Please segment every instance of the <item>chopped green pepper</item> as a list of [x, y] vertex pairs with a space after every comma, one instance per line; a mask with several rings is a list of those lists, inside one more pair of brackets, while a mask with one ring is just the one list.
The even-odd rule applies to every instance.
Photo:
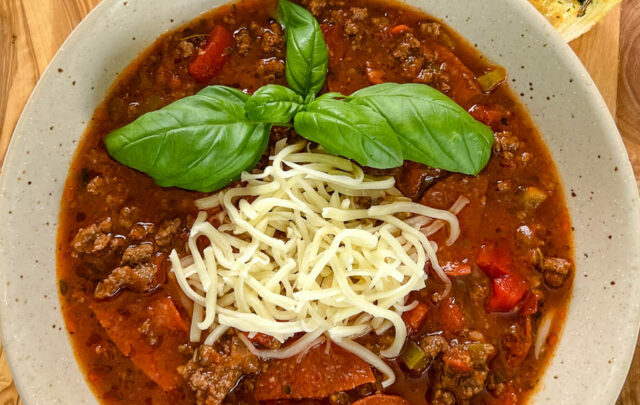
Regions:
[[420, 372], [425, 370], [430, 363], [430, 359], [428, 355], [421, 349], [419, 345], [412, 340], [408, 340], [402, 353], [401, 354], [401, 358], [405, 365], [411, 370]]
[[494, 90], [499, 85], [506, 80], [507, 74], [505, 69], [501, 67], [496, 67], [496, 68], [478, 77], [477, 81], [480, 85], [484, 93]]
[[471, 343], [467, 345], [467, 350], [471, 357], [472, 361], [474, 365], [484, 365], [489, 357], [495, 352], [492, 346], [487, 344], [481, 343]]

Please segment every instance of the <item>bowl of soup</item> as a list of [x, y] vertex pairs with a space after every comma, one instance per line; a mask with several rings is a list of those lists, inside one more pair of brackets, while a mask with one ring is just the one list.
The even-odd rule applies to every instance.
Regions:
[[215, 405], [229, 403], [433, 404], [614, 403], [629, 366], [638, 330], [639, 207], [636, 183], [613, 119], [584, 68], [547, 22], [526, 2], [467, 3], [462, 1], [257, 1], [176, 3], [139, 1], [101, 3], [70, 36], [37, 86], [17, 126], [0, 182], [2, 282], [2, 339], [24, 403], [153, 404]]

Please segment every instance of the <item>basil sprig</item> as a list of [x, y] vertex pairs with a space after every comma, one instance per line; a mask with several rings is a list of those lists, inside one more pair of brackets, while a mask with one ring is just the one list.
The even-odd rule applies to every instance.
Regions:
[[292, 90], [286, 87], [277, 85], [267, 85], [258, 89], [249, 99], [245, 107], [247, 116], [250, 120], [265, 122], [276, 125], [286, 125], [290, 123], [298, 112], [304, 107], [304, 102], [303, 98]]
[[362, 165], [382, 169], [400, 166], [403, 162], [401, 146], [394, 131], [383, 117], [374, 110], [366, 106], [348, 103], [343, 101], [329, 98], [319, 98], [311, 103], [301, 112], [296, 115], [294, 121], [294, 127], [297, 132], [306, 138], [321, 145], [329, 152], [336, 155], [346, 155]]
[[446, 96], [432, 87], [420, 84], [408, 84], [386, 83], [362, 89], [345, 98], [347, 102], [372, 108], [386, 120], [397, 135], [402, 148], [404, 159], [422, 163], [432, 167], [468, 174], [476, 174], [484, 168], [489, 160], [491, 149], [494, 139], [492, 130], [474, 119], [469, 113]]
[[287, 51], [285, 68], [287, 82], [292, 89], [305, 98], [305, 102], [311, 101], [322, 88], [326, 80], [329, 60], [328, 49], [319, 24], [309, 11], [289, 1], [282, 0], [278, 1], [278, 21], [285, 27], [286, 47]]
[[338, 93], [326, 93], [316, 98], [326, 80], [328, 65], [328, 52], [319, 24], [307, 10], [286, 0], [278, 0], [278, 20], [284, 25], [287, 45], [286, 74], [289, 88], [277, 85], [265, 85], [250, 96], [238, 90], [222, 86], [210, 86], [193, 96], [186, 97], [157, 111], [145, 114], [132, 123], [109, 134], [105, 140], [108, 152], [119, 162], [150, 175], [159, 185], [208, 192], [227, 186], [244, 171], [252, 169], [265, 151], [272, 125], [293, 126], [300, 135], [323, 146], [330, 153], [347, 157], [362, 165], [381, 169], [397, 167], [406, 159], [446, 170], [476, 175], [488, 163], [493, 142], [493, 133], [488, 127], [477, 121], [447, 96], [426, 85], [386, 83], [362, 89], [346, 97]]
[[238, 90], [222, 86], [209, 86], [193, 96], [183, 98], [159, 110], [145, 114], [132, 123], [110, 133], [105, 140], [106, 147], [112, 157], [127, 166], [148, 174], [162, 187], [174, 186], [190, 190], [211, 191], [227, 186], [243, 171], [252, 169], [265, 151], [271, 128], [269, 124], [252, 122], [247, 119], [245, 105], [249, 96]]

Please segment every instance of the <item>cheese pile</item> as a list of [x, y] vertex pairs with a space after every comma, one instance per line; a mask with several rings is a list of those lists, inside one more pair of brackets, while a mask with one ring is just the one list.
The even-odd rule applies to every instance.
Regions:
[[[191, 229], [188, 243], [191, 256], [180, 258], [174, 250], [171, 254], [172, 270], [183, 292], [194, 303], [191, 340], [198, 343], [206, 330], [205, 344], [212, 344], [231, 327], [252, 335], [262, 333], [284, 342], [296, 334], [304, 333], [303, 337], [278, 350], [258, 350], [245, 337], [241, 337], [254, 353], [264, 358], [285, 358], [298, 354], [325, 337], [359, 356], [380, 370], [387, 377], [382, 385], [389, 386], [395, 379], [393, 372], [382, 359], [353, 340], [370, 332], [380, 334], [393, 328], [396, 338], [379, 355], [390, 358], [399, 355], [407, 334], [401, 315], [417, 303], [405, 303], [408, 293], [424, 288], [427, 277], [425, 267], [428, 262], [449, 287], [451, 283], [436, 260], [437, 245], [427, 237], [445, 226], [449, 230], [448, 244], [454, 243], [460, 232], [456, 215], [449, 211], [435, 209], [407, 200], [394, 188], [394, 178], [370, 177], [358, 166], [347, 159], [327, 154], [303, 141], [289, 145], [280, 140], [268, 167], [260, 174], [242, 173], [242, 186], [230, 188], [196, 202], [201, 211]], [[198, 249], [198, 238], [209, 241], [208, 247]], [[454, 211], [460, 211], [468, 200], [455, 203]]]

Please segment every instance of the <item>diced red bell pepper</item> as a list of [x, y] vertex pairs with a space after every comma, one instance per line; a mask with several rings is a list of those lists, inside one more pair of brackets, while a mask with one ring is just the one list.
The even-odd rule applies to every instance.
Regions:
[[494, 278], [492, 281], [493, 293], [486, 306], [486, 309], [491, 312], [507, 312], [512, 310], [524, 296], [528, 290], [528, 286], [525, 280], [515, 274]]
[[536, 314], [539, 310], [538, 305], [540, 298], [537, 294], [532, 291], [528, 291], [525, 296], [522, 302], [522, 305], [520, 309], [520, 314], [525, 316], [532, 315]]
[[488, 277], [493, 278], [499, 277], [511, 274], [511, 258], [509, 253], [504, 249], [493, 244], [488, 244], [482, 246], [476, 262], [477, 265]]
[[440, 302], [438, 306], [438, 319], [440, 324], [444, 331], [454, 334], [461, 332], [464, 327], [464, 319], [462, 311], [452, 296], [448, 298]]
[[402, 318], [407, 328], [408, 334], [412, 334], [418, 331], [426, 319], [428, 312], [429, 308], [425, 303], [419, 302], [417, 306], [410, 310], [403, 313]]
[[469, 112], [475, 119], [490, 127], [495, 132], [497, 132], [506, 129], [508, 122], [508, 119], [511, 115], [510, 111], [500, 104], [477, 104], [472, 106]]
[[330, 349], [327, 353], [326, 343], [309, 349], [307, 353], [285, 359], [271, 361], [267, 370], [259, 374], [256, 383], [254, 394], [257, 401], [263, 401], [289, 399], [324, 398], [336, 392], [347, 391], [367, 383], [374, 383], [376, 380], [370, 366], [364, 361], [355, 355], [335, 345], [331, 345]]
[[203, 47], [198, 49], [198, 55], [194, 58], [189, 67], [189, 73], [198, 83], [208, 83], [219, 73], [227, 59], [227, 49], [232, 45], [233, 37], [226, 29], [219, 25], [214, 27], [208, 36]]
[[[133, 301], [125, 296], [121, 295], [114, 300], [99, 302], [91, 304], [91, 308], [99, 322], [120, 351], [127, 357], [153, 381], [166, 391], [176, 388], [182, 383], [182, 379], [176, 368], [184, 364], [184, 359], [178, 351], [178, 346], [187, 342], [187, 327], [185, 323], [173, 302], [167, 297], [140, 298]], [[154, 342], [138, 330], [145, 324], [156, 335], [163, 335], [160, 339]]]
[[402, 397], [394, 395], [379, 394], [375, 394], [360, 399], [354, 402], [352, 405], [410, 405], [410, 403]]
[[450, 277], [458, 277], [467, 275], [471, 274], [472, 270], [470, 265], [465, 263], [459, 262], [446, 262], [442, 267], [446, 275]]
[[511, 256], [507, 251], [498, 246], [491, 244], [483, 245], [476, 261], [477, 266], [492, 280], [493, 294], [487, 303], [486, 310], [493, 312], [507, 312], [512, 310], [524, 296], [528, 289], [528, 285], [526, 281], [516, 274], [511, 271]]

